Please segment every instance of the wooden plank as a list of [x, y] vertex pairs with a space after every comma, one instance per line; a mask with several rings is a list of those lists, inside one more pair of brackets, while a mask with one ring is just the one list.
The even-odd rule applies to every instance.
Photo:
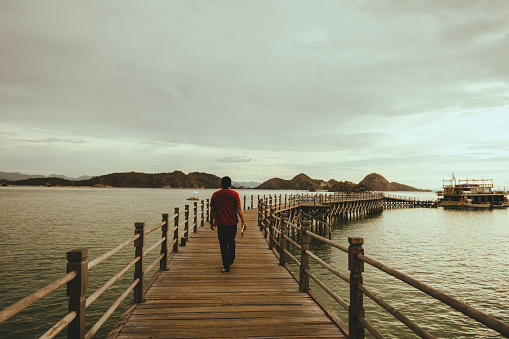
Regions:
[[237, 245], [236, 262], [232, 265], [230, 274], [221, 273], [222, 266], [217, 234], [206, 227], [201, 229], [190, 238], [186, 246], [179, 249], [170, 263], [168, 271], [164, 271], [145, 294], [145, 300], [133, 309], [123, 327], [115, 329], [119, 339], [142, 338], [234, 338], [242, 337], [261, 338], [345, 338], [341, 331], [312, 298], [307, 293], [299, 292], [298, 285], [285, 268], [279, 265], [278, 260], [268, 248], [267, 243], [257, 225], [257, 209], [244, 211], [248, 228], [244, 236], [236, 238]]

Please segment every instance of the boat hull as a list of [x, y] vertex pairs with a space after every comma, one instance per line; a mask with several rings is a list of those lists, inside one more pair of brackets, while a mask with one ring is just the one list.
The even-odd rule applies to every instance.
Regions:
[[469, 203], [453, 201], [440, 201], [437, 205], [441, 207], [454, 208], [463, 208], [480, 209], [501, 208], [508, 208], [509, 204], [505, 203], [500, 205], [496, 205], [489, 203]]

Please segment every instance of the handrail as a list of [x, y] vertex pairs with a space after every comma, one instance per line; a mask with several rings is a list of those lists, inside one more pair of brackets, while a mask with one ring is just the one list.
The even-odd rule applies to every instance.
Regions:
[[86, 308], [87, 308], [101, 295], [110, 287], [131, 268], [134, 264], [140, 260], [140, 257], [136, 257], [130, 262], [122, 269], [109, 280], [100, 288], [86, 299]]
[[308, 270], [306, 269], [305, 271], [307, 275], [311, 278], [335, 300], [339, 304], [346, 310], [348, 311], [349, 307], [347, 303], [342, 299], [338, 296], [320, 280]]
[[2, 323], [30, 306], [35, 303], [73, 279], [77, 276], [77, 271], [73, 270], [65, 275], [35, 292], [1, 311], [0, 312], [0, 323]]
[[177, 214], [175, 214], [171, 217], [168, 219], [173, 219], [178, 216], [184, 215], [185, 213], [190, 211], [188, 208], [187, 210], [185, 209], [183, 210]]
[[350, 283], [350, 278], [337, 270], [327, 263], [311, 252], [307, 250], [306, 249], [306, 254], [307, 254], [318, 263], [325, 268], [335, 275], [343, 280], [348, 283]]
[[144, 275], [147, 275], [150, 271], [156, 264], [160, 262], [160, 261], [164, 256], [166, 254], [162, 253], [155, 259], [154, 260], [144, 271]]
[[96, 266], [100, 264], [114, 255], [126, 247], [140, 237], [139, 233], [111, 250], [98, 257], [92, 261], [88, 263], [88, 270], [90, 270]]
[[75, 311], [72, 311], [69, 313], [38, 339], [49, 339], [53, 338], [57, 335], [70, 323], [76, 318], [77, 314]]
[[135, 287], [138, 283], [140, 278], [136, 278], [133, 282], [126, 290], [115, 302], [99, 320], [89, 331], [84, 338], [88, 339], [92, 338], [95, 334], [105, 322], [118, 307], [121, 303]]
[[189, 234], [189, 230], [185, 230], [179, 234], [179, 238], [181, 238], [185, 235]]
[[165, 224], [165, 221], [162, 222], [151, 229], [145, 232], [145, 235], [147, 235], [160, 228]]
[[287, 256], [291, 258], [299, 268], [301, 264], [296, 257], [292, 255], [288, 250], [285, 249], [283, 250], [286, 255]]
[[348, 248], [345, 246], [343, 246], [332, 241], [328, 239], [318, 235], [310, 231], [306, 231], [306, 234], [310, 235], [310, 236], [323, 242], [329, 245], [339, 249], [344, 252], [348, 253]]
[[150, 253], [151, 252], [164, 241], [166, 240], [166, 237], [161, 238], [158, 242], [157, 242], [143, 252], [144, 255], [146, 255]]
[[381, 298], [376, 295], [359, 283], [356, 287], [362, 292], [379, 305], [400, 321], [417, 334], [422, 338], [436, 338], [431, 335], [426, 331], [416, 324], [393, 307]]
[[368, 331], [377, 339], [385, 339], [385, 337], [378, 332], [362, 315], [358, 314], [357, 315], [357, 316], [359, 320]]
[[439, 300], [458, 311], [506, 336], [509, 336], [509, 325], [508, 325], [489, 315], [470, 306], [465, 303], [458, 300], [417, 280], [406, 275], [373, 259], [361, 254], [357, 254], [356, 257], [376, 268], [388, 274], [433, 297], [434, 298]]
[[292, 239], [286, 235], [283, 235], [285, 239], [291, 243], [298, 249], [300, 250], [301, 248], [301, 246]]

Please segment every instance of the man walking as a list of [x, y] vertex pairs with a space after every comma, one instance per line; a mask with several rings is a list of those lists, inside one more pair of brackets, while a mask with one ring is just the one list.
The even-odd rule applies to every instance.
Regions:
[[245, 221], [238, 193], [230, 189], [231, 185], [231, 180], [228, 176], [221, 178], [221, 185], [222, 189], [213, 193], [210, 205], [211, 205], [210, 226], [213, 231], [217, 225], [218, 238], [220, 246], [223, 266], [222, 273], [230, 273], [230, 267], [233, 263], [235, 259], [235, 238], [237, 231], [238, 215], [241, 219], [243, 228], [246, 229]]

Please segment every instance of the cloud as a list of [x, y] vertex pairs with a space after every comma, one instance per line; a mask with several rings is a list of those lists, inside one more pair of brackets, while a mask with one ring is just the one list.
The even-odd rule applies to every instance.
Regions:
[[235, 163], [239, 163], [252, 162], [253, 160], [252, 158], [240, 157], [224, 157], [226, 158], [221, 158], [217, 159], [218, 162]]
[[[395, 170], [419, 170], [419, 160], [410, 155], [416, 152], [432, 157], [451, 154], [470, 158], [469, 150], [476, 145], [494, 145], [489, 154], [505, 154], [509, 87], [509, 24], [506, 19], [509, 9], [505, 1], [355, 1], [303, 1], [292, 3], [280, 1], [164, 2], [149, 1], [141, 5], [135, 1], [83, 3], [58, 0], [40, 2], [20, 0], [3, 3], [0, 26], [0, 123], [0, 150], [4, 165], [18, 171], [17, 162], [28, 166], [38, 140], [49, 154], [65, 154], [81, 166], [84, 153], [90, 163], [106, 164], [111, 172], [117, 167], [127, 170], [139, 159], [158, 168], [208, 171], [203, 162], [221, 172], [234, 162], [245, 180], [260, 180], [259, 173], [286, 174], [301, 167], [327, 175], [348, 167], [353, 175], [379, 164]], [[46, 161], [59, 166], [49, 172], [65, 173], [66, 162], [56, 163], [57, 157], [33, 163], [32, 173]], [[335, 168], [337, 160], [366, 162], [358, 167], [344, 163]], [[434, 166], [452, 167], [452, 163], [445, 162]], [[21, 147], [7, 133], [14, 133]], [[76, 177], [85, 173], [67, 173]], [[19, 156], [12, 155], [14, 146]], [[194, 152], [195, 160], [187, 152]]]
[[44, 138], [42, 139], [13, 139], [13, 141], [18, 141], [22, 142], [35, 143], [43, 144], [52, 143], [62, 143], [81, 144], [85, 144], [86, 142], [82, 140], [67, 139], [51, 138]]

